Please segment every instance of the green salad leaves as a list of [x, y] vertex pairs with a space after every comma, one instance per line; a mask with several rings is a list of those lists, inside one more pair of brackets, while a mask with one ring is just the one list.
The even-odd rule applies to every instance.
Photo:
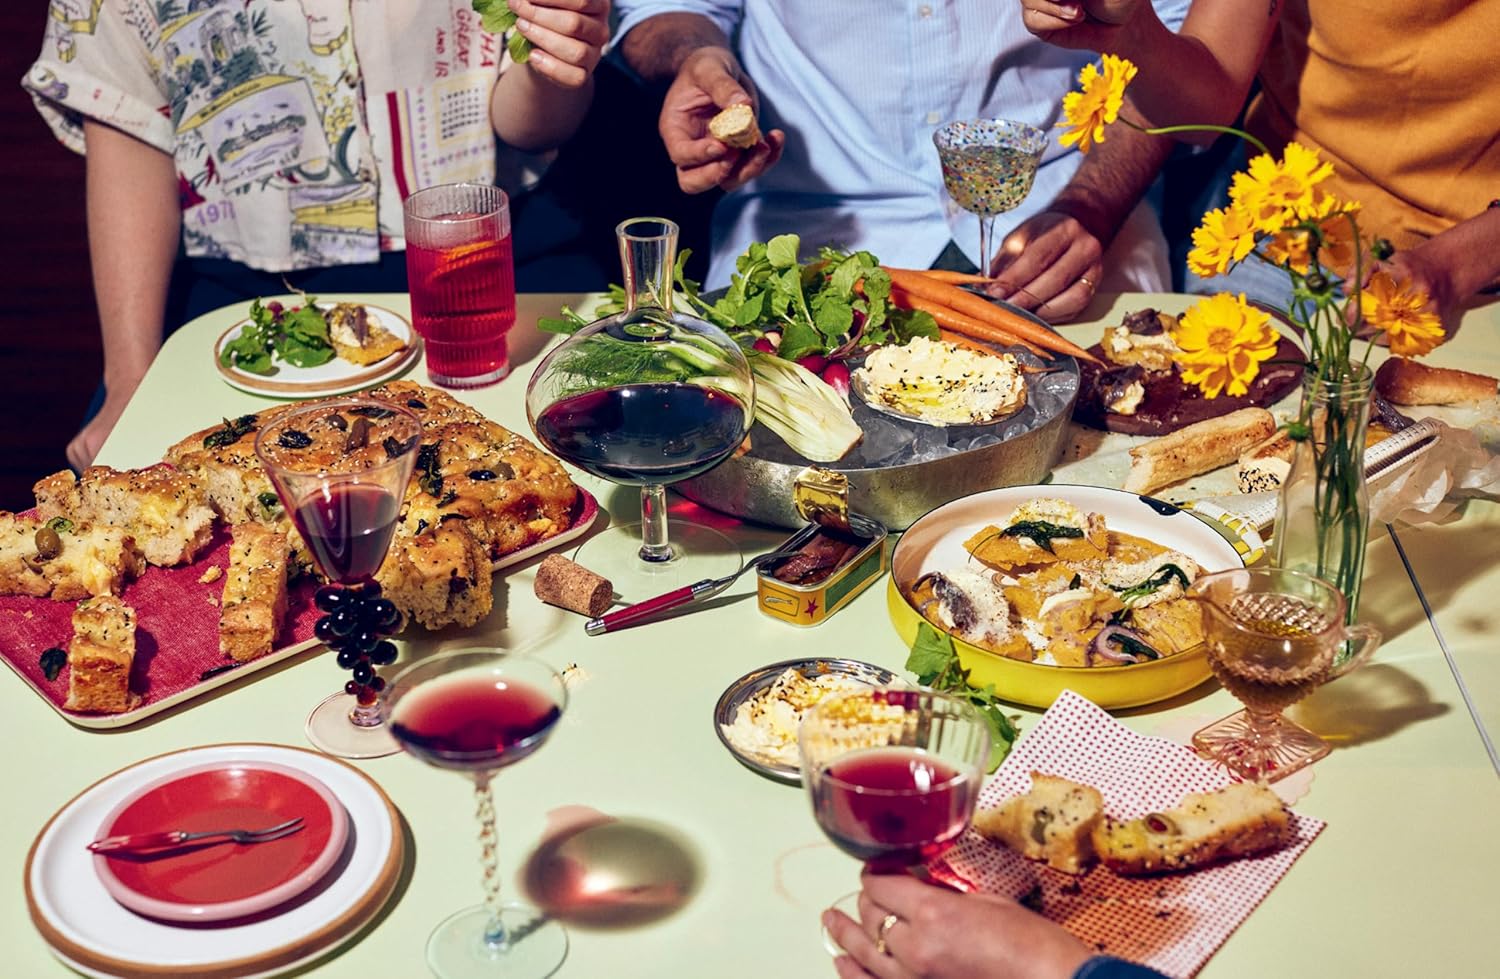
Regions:
[[1003, 712], [992, 684], [979, 689], [968, 681], [969, 671], [963, 668], [951, 637], [924, 621], [919, 626], [905, 669], [917, 675], [917, 683], [936, 691], [952, 693], [968, 699], [976, 708], [990, 729], [992, 747], [987, 770], [993, 772], [1009, 753], [1019, 733], [1010, 717]]
[[529, 57], [532, 47], [531, 42], [514, 29], [518, 17], [511, 9], [507, 0], [471, 0], [472, 9], [481, 15], [483, 29], [489, 33], [499, 36], [509, 33], [505, 43], [513, 61], [518, 64], [526, 62]]
[[251, 303], [250, 320], [235, 338], [225, 343], [219, 357], [221, 365], [264, 376], [277, 373], [276, 359], [297, 367], [315, 367], [331, 361], [335, 356], [326, 319], [311, 297], [305, 297], [304, 305], [286, 310], [277, 301], [264, 306], [258, 298]]

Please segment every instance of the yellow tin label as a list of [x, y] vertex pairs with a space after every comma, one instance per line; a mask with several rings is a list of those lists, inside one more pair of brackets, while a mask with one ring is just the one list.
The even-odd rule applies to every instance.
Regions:
[[805, 586], [791, 586], [765, 575], [758, 576], [758, 602], [762, 612], [799, 626], [814, 626], [845, 605], [886, 570], [886, 548], [883, 536], [860, 556], [818, 584]]

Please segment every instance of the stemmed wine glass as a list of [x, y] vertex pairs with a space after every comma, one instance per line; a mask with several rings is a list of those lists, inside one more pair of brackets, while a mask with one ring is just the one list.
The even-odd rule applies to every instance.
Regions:
[[746, 357], [732, 338], [712, 324], [672, 309], [673, 271], [678, 229], [670, 220], [652, 217], [627, 220], [617, 227], [625, 281], [626, 309], [581, 329], [542, 360], [529, 383], [526, 400], [528, 418], [539, 440], [556, 455], [600, 478], [641, 488], [642, 523], [616, 529], [586, 542], [577, 559], [611, 580], [622, 596], [635, 601], [674, 585], [735, 572], [740, 566], [740, 549], [717, 531], [686, 521], [667, 519], [665, 485], [703, 473], [728, 457], [743, 441], [752, 423], [755, 387]]
[[1018, 206], [1030, 192], [1039, 163], [1047, 145], [1047, 136], [1043, 131], [1020, 122], [1001, 119], [980, 119], [951, 122], [934, 131], [933, 139], [939, 155], [943, 176], [949, 195], [958, 206], [978, 217], [980, 225], [979, 273], [990, 276], [993, 251], [993, 227], [995, 217]]
[[[1243, 779], [1274, 782], [1329, 754], [1330, 746], [1312, 732], [1281, 716], [1281, 712], [1326, 682], [1343, 675], [1367, 660], [1381, 643], [1381, 633], [1371, 625], [1345, 626], [1345, 597], [1330, 583], [1308, 574], [1286, 569], [1235, 569], [1200, 577], [1187, 592], [1201, 604], [1209, 664], [1220, 683], [1245, 705], [1245, 709], [1199, 730], [1191, 741], [1200, 755], [1218, 762]], [[1348, 657], [1341, 655], [1350, 643], [1359, 644]]]
[[[988, 727], [971, 703], [934, 691], [887, 687], [832, 696], [817, 703], [804, 717], [799, 728], [802, 780], [808, 791], [816, 821], [836, 846], [878, 873], [906, 872], [949, 850], [970, 825], [991, 745]], [[858, 921], [857, 892], [842, 897], [835, 905]], [[823, 940], [832, 954], [843, 954], [826, 932]]]
[[338, 666], [353, 672], [343, 691], [324, 700], [310, 713], [305, 726], [309, 741], [327, 754], [349, 758], [373, 758], [400, 750], [383, 726], [377, 700], [384, 683], [375, 668], [394, 662], [398, 650], [387, 637], [400, 629], [402, 616], [374, 579], [389, 550], [422, 431], [419, 418], [403, 407], [366, 397], [355, 397], [298, 408], [275, 416], [258, 432], [254, 448], [284, 507], [307, 546], [319, 572], [331, 583], [317, 590], [314, 602], [325, 615], [316, 623], [315, 635], [337, 653]]
[[407, 752], [435, 767], [467, 773], [473, 777], [482, 857], [483, 905], [462, 910], [443, 921], [431, 935], [427, 948], [428, 963], [439, 977], [503, 977], [532, 979], [553, 974], [565, 959], [569, 941], [564, 927], [529, 905], [501, 901], [491, 781], [499, 770], [528, 756], [544, 743], [567, 706], [567, 689], [559, 674], [537, 659], [492, 648], [471, 648], [448, 652], [417, 662], [400, 672], [383, 697], [383, 710], [392, 733]]

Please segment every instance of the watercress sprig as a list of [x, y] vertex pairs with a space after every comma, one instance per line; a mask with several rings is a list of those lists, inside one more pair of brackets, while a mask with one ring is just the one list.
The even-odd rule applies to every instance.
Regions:
[[963, 668], [951, 637], [923, 621], [919, 626], [905, 669], [916, 674], [918, 683], [935, 691], [952, 693], [968, 699], [975, 707], [990, 729], [992, 744], [987, 770], [992, 773], [1009, 753], [1018, 735], [1018, 731], [1010, 717], [1004, 713], [992, 684], [977, 688], [969, 682], [969, 671]]

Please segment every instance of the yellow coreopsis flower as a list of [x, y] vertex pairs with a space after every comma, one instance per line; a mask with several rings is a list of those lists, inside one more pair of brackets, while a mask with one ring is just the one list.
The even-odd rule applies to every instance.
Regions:
[[1063, 145], [1077, 144], [1081, 153], [1088, 153], [1094, 143], [1104, 141], [1105, 127], [1117, 119], [1122, 104], [1125, 87], [1137, 72], [1136, 66], [1128, 60], [1112, 55], [1103, 55], [1101, 68], [1093, 63], [1085, 65], [1079, 75], [1080, 91], [1071, 92], [1063, 97], [1064, 120], [1058, 125], [1070, 127], [1058, 140]]
[[1379, 271], [1373, 275], [1360, 296], [1361, 313], [1368, 323], [1386, 334], [1391, 353], [1400, 356], [1420, 356], [1429, 352], [1443, 341], [1444, 333], [1439, 316], [1426, 309], [1428, 297], [1424, 291], [1397, 283], [1387, 272]]
[[1358, 205], [1346, 203], [1339, 205], [1339, 212], [1318, 222], [1322, 241], [1319, 256], [1320, 263], [1345, 276], [1352, 275], [1355, 269], [1359, 246], [1353, 225], [1346, 215], [1358, 211]]
[[1194, 246], [1187, 259], [1191, 271], [1204, 278], [1225, 273], [1230, 266], [1249, 255], [1255, 244], [1255, 230], [1251, 217], [1238, 206], [1210, 210], [1205, 214], [1202, 223], [1192, 234]]
[[1251, 218], [1258, 232], [1275, 233], [1305, 217], [1315, 215], [1324, 196], [1315, 192], [1318, 184], [1334, 174], [1332, 165], [1321, 160], [1316, 151], [1292, 142], [1287, 144], [1280, 162], [1266, 153], [1251, 159], [1246, 171], [1234, 175], [1230, 193], [1231, 201], [1243, 208]]
[[1178, 358], [1184, 382], [1195, 384], [1210, 400], [1225, 391], [1232, 396], [1245, 394], [1259, 372], [1261, 363], [1275, 355], [1279, 338], [1266, 313], [1249, 305], [1243, 293], [1237, 296], [1221, 293], [1198, 302], [1180, 318], [1178, 328], [1172, 331], [1172, 338], [1182, 352]]
[[1301, 275], [1306, 275], [1310, 266], [1310, 234], [1306, 230], [1294, 229], [1280, 232], [1268, 239], [1264, 251], [1265, 257], [1277, 266], [1290, 269]]

